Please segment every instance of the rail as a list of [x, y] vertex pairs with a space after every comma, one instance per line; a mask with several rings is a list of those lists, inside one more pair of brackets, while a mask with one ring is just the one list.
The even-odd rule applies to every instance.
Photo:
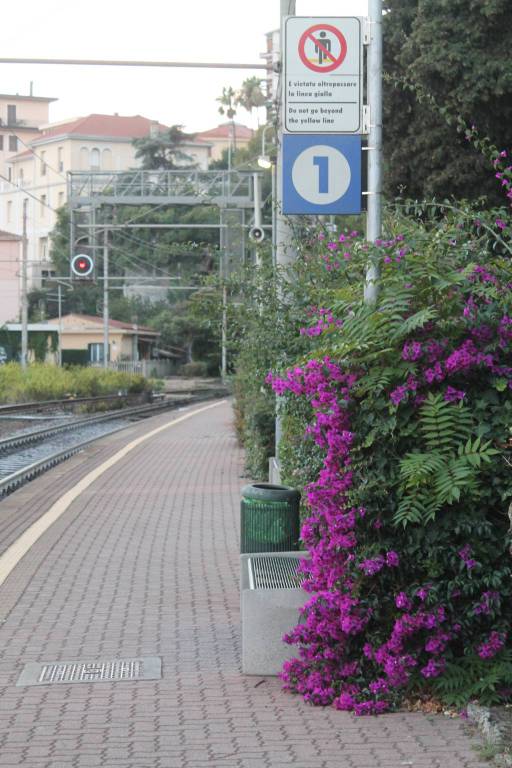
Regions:
[[[148, 405], [144, 405], [81, 420], [80, 425], [75, 421], [71, 424], [46, 429], [36, 430], [32, 433], [27, 433], [0, 441], [0, 453], [6, 454], [11, 450], [32, 442], [44, 442], [46, 438], [52, 438], [57, 432], [72, 431], [76, 433], [79, 428], [84, 428], [102, 422], [122, 419], [126, 423], [113, 425], [112, 429], [103, 431], [99, 434], [81, 438], [77, 434], [77, 442], [41, 457], [11, 472], [0, 480], [0, 499], [13, 492], [22, 485], [65, 460], [96, 440], [130, 426], [134, 417], [141, 417], [154, 415], [164, 410], [177, 408], [192, 404], [201, 400], [212, 399], [219, 396], [219, 392], [214, 391], [190, 396], [164, 400]], [[16, 440], [22, 440], [24, 437], [26, 442], [16, 444]], [[8, 458], [16, 457], [16, 454], [11, 454]]]
[[72, 397], [61, 399], [41, 401], [34, 401], [22, 403], [16, 403], [0, 405], [0, 416], [5, 414], [14, 413], [22, 411], [41, 410], [52, 407], [62, 407], [86, 404], [105, 401], [114, 401], [121, 402], [134, 397], [128, 393], [117, 393], [115, 394], [108, 394], [97, 396], [74, 398]]

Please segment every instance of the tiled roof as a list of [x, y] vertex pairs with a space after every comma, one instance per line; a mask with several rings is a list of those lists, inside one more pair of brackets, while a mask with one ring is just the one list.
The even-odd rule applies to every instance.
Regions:
[[[233, 127], [231, 121], [220, 125], [213, 129], [202, 132], [196, 134], [196, 140], [205, 140], [217, 138], [230, 138], [232, 135], [232, 131]], [[254, 133], [253, 130], [244, 125], [235, 123], [235, 136], [238, 138], [247, 139], [251, 139]]]
[[152, 125], [156, 125], [159, 131], [165, 131], [169, 127], [139, 115], [129, 116], [94, 114], [90, 115], [57, 125], [46, 127], [37, 141], [43, 141], [55, 137], [65, 135], [72, 135], [115, 138], [125, 138], [129, 140], [148, 136]]
[[[156, 335], [161, 335], [153, 328], [137, 324], [129, 323], [112, 319], [109, 319], [109, 327], [117, 328], [134, 332], [136, 329], [138, 332], [149, 333]], [[74, 313], [61, 317], [64, 322], [67, 318], [74, 317], [80, 320], [84, 320], [103, 325], [103, 317]], [[52, 319], [47, 322], [58, 322], [58, 319]]]

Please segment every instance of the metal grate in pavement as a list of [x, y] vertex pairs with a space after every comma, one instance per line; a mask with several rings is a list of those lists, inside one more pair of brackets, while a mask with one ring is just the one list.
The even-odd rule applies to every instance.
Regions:
[[39, 663], [33, 662], [26, 664], [15, 686], [24, 686], [58, 684], [132, 681], [161, 679], [161, 657], [141, 657], [139, 658], [113, 659], [94, 661], [69, 662], [65, 661], [45, 662]]
[[297, 571], [299, 563], [299, 559], [290, 557], [281, 557], [269, 555], [251, 557], [248, 562], [250, 578], [250, 584], [252, 589], [293, 589], [300, 588], [305, 579], [305, 575]]

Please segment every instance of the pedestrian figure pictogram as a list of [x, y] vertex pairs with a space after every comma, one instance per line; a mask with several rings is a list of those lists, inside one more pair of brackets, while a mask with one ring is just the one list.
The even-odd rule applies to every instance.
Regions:
[[327, 33], [324, 31], [320, 31], [319, 36], [321, 39], [321, 45], [318, 41], [315, 45], [315, 51], [319, 54], [318, 62], [321, 66], [325, 57], [329, 62], [332, 58], [330, 53], [331, 49], [331, 40], [327, 37]]
[[330, 24], [318, 24], [306, 29], [299, 40], [298, 51], [301, 61], [311, 70], [324, 73], [331, 72], [339, 68], [345, 59], [347, 52], [347, 43], [344, 36], [340, 30]]

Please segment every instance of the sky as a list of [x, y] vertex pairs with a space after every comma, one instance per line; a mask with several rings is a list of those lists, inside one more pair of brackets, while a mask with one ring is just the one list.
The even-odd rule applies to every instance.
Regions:
[[[0, 37], [1, 57], [10, 57], [154, 60], [207, 62], [264, 63], [260, 56], [266, 47], [265, 34], [279, 27], [279, 0], [150, 0], [135, 2], [128, 0], [88, 0], [84, 3], [71, 0], [25, 0], [20, 7], [11, 2], [3, 4]], [[216, 101], [225, 85], [239, 88], [245, 78], [265, 74], [263, 70], [91, 67], [54, 65], [0, 64], [0, 93], [27, 95], [32, 81], [34, 95], [58, 98], [50, 107], [50, 121], [55, 122], [92, 113], [131, 115], [139, 114], [167, 125], [181, 124], [189, 133], [207, 130], [226, 120], [218, 112], [219, 105]], [[296, 14], [303, 16], [367, 16], [367, 0], [297, 0]], [[235, 120], [255, 128], [258, 117], [240, 109]]]

